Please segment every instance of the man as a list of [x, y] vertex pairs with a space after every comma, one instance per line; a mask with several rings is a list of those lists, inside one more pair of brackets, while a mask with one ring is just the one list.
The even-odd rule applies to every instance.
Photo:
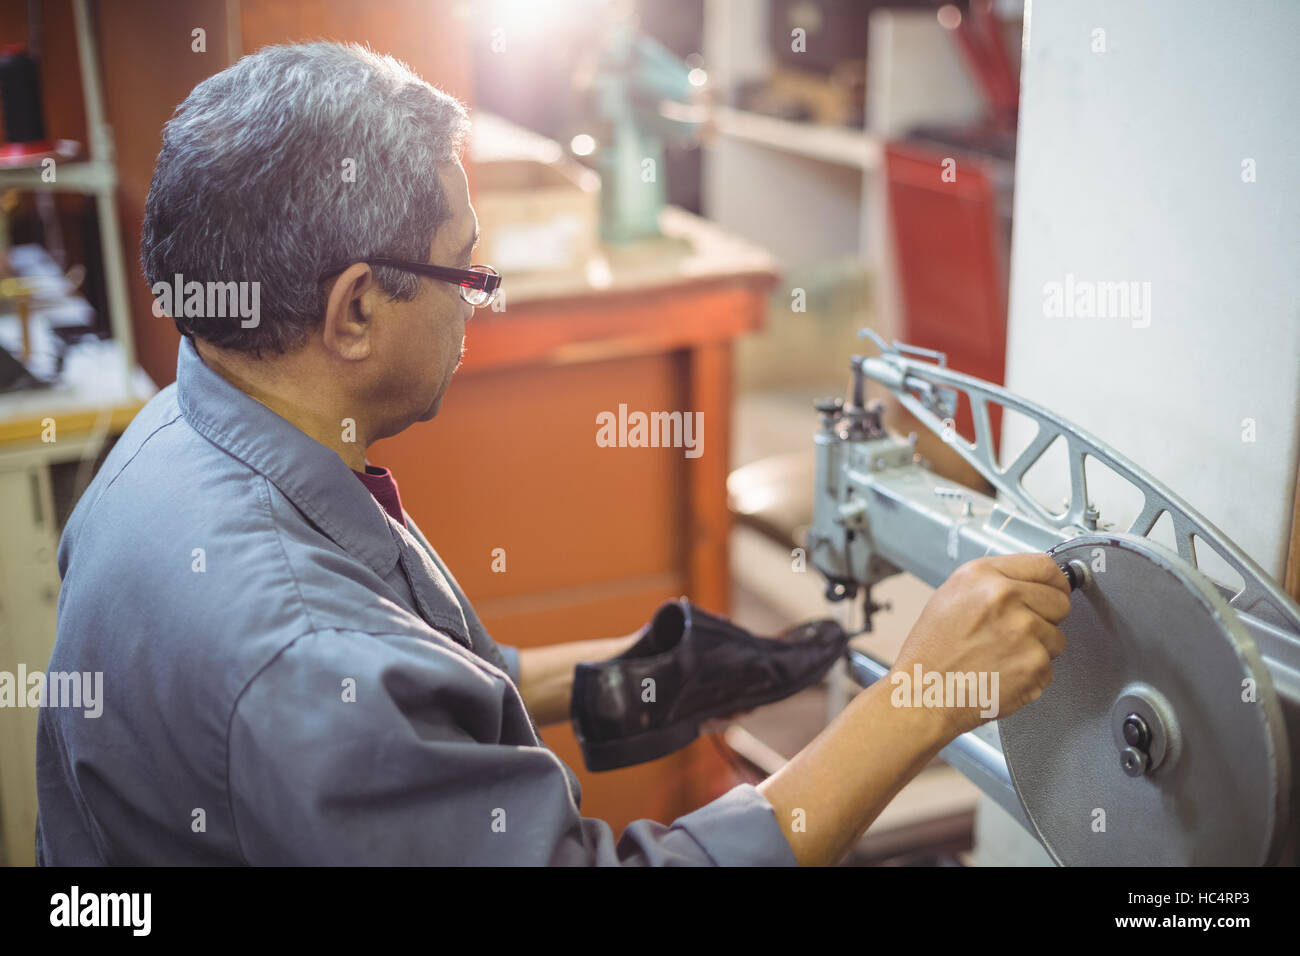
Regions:
[[[491, 293], [492, 280], [442, 281], [469, 267], [478, 230], [457, 148], [466, 124], [463, 108], [392, 60], [356, 48], [323, 44], [266, 48], [198, 85], [165, 128], [144, 222], [142, 260], [150, 283], [257, 283], [256, 316], [170, 305], [182, 339], [176, 384], [161, 391], [127, 429], [72, 515], [62, 540], [59, 633], [49, 669], [104, 672], [102, 717], [46, 707], [40, 722], [38, 859], [47, 864], [134, 863], [765, 864], [834, 862], [900, 788], [951, 738], [983, 721], [977, 709], [894, 709], [886, 681], [862, 693], [794, 762], [758, 787], [742, 786], [670, 825], [635, 821], [616, 843], [607, 823], [580, 817], [577, 779], [537, 737], [535, 726], [566, 718], [575, 663], [619, 654], [631, 637], [520, 652], [493, 644], [448, 570], [402, 509], [392, 476], [366, 462], [368, 445], [435, 416], [462, 355], [466, 319]], [[1050, 559], [1038, 554], [971, 562], [935, 594], [902, 652], [898, 668], [999, 672], [1003, 714], [1038, 696], [1065, 641], [1056, 626], [1069, 608], [1063, 577]]]

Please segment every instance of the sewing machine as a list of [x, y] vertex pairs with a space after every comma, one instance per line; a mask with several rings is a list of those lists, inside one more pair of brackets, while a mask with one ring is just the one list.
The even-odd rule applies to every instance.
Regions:
[[[808, 558], [826, 578], [828, 598], [845, 601], [862, 594], [869, 631], [874, 583], [904, 570], [937, 587], [958, 565], [981, 556], [1036, 551], [1053, 555], [1072, 586], [1071, 612], [1061, 626], [1069, 645], [1053, 667], [1054, 679], [1038, 700], [955, 740], [941, 755], [1020, 821], [1060, 865], [1254, 865], [1296, 862], [1289, 812], [1294, 795], [1291, 768], [1300, 734], [1300, 607], [1252, 559], [1171, 490], [1100, 440], [1051, 412], [990, 383], [950, 370], [942, 353], [892, 343], [868, 331], [881, 354], [852, 358], [850, 398], [820, 402], [814, 516], [808, 535]], [[915, 438], [890, 434], [882, 425], [882, 405], [865, 402], [867, 380], [881, 384], [991, 483], [996, 499], [938, 476], [915, 454]], [[1142, 499], [1136, 517], [1120, 529], [1106, 522], [1088, 495], [1089, 458], [1106, 467]], [[1025, 476], [1058, 440], [1068, 452], [1069, 499], [1053, 512], [1025, 488]], [[1037, 425], [1037, 433], [1012, 461], [999, 462], [989, 412], [1000, 405]], [[849, 652], [849, 672], [864, 687], [889, 673], [888, 667], [859, 650]], [[956, 433], [954, 417], [963, 394], [974, 418], [973, 441]], [[1153, 539], [1152, 530], [1164, 513], [1172, 520], [1174, 548]], [[1197, 566], [1198, 548], [1204, 565], [1241, 582], [1231, 587]]]

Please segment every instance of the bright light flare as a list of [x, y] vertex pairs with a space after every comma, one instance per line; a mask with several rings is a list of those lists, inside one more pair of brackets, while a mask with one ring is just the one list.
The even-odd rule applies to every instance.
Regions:
[[958, 28], [962, 21], [962, 15], [960, 10], [956, 5], [950, 4], [945, 4], [938, 9], [937, 14], [937, 18], [940, 25], [947, 30], [954, 30]]

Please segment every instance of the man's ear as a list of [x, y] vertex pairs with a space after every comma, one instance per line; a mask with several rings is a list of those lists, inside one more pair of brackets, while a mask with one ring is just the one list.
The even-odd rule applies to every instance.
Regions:
[[374, 295], [376, 280], [371, 267], [365, 263], [354, 263], [334, 279], [328, 297], [322, 327], [322, 337], [325, 348], [345, 360], [361, 360], [369, 357], [374, 343], [371, 339]]

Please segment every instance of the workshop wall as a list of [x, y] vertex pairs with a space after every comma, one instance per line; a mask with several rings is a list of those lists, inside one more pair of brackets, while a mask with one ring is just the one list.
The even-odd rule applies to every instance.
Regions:
[[[1300, 34], [1300, 5], [1281, 1], [1253, 4], [1247, 17], [1210, 0], [1152, 0], [1146, 3], [1033, 4], [1026, 16], [1007, 354], [1007, 386], [1090, 430], [1171, 487], [1279, 580], [1285, 569], [1300, 445], [1300, 273], [1300, 185], [1292, 173], [1299, 144], [1300, 87], [1295, 82], [1294, 38]], [[984, 798], [977, 824], [981, 863], [1047, 862], [1037, 842]], [[1085, 283], [1139, 283], [1127, 314], [1055, 314], [1049, 282], [1074, 289], [1073, 301], [1086, 305]], [[1103, 517], [1125, 527], [1137, 514], [1112, 481], [1090, 474], [1090, 492]], [[1041, 499], [1059, 501], [1068, 491], [1067, 472], [1058, 470], [1026, 485]], [[1023, 421], [1010, 418], [1003, 432], [1004, 460], [1032, 438]]]

